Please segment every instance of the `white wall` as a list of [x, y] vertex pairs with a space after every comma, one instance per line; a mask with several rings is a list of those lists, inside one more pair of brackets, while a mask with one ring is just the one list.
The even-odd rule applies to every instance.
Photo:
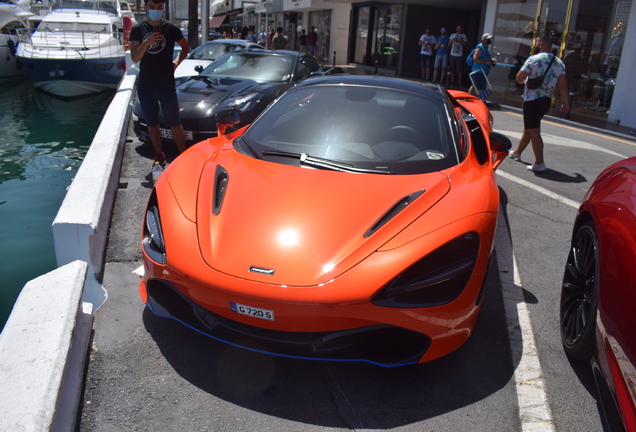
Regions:
[[613, 122], [620, 121], [620, 125], [636, 128], [636, 39], [636, 0], [633, 0], [630, 13], [629, 22], [626, 32], [625, 41], [621, 57], [621, 61], [614, 91], [608, 119]]
[[494, 34], [495, 23], [495, 19], [497, 10], [497, 6], [498, 0], [485, 0], [484, 5], [485, 3], [485, 10], [483, 10], [483, 30], [482, 34], [487, 33]]
[[330, 65], [333, 61], [333, 52], [336, 51], [336, 64], [346, 64], [349, 35], [350, 16], [351, 10], [351, 5], [342, 3], [329, 3], [330, 6], [333, 6], [331, 20], [331, 28], [332, 32], [331, 41], [331, 45], [329, 53]]

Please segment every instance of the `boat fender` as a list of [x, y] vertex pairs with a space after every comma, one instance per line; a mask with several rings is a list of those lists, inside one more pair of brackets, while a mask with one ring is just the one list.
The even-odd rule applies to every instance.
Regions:
[[13, 40], [9, 38], [7, 42], [8, 47], [10, 52], [13, 57], [15, 57], [16, 51], [17, 46]]

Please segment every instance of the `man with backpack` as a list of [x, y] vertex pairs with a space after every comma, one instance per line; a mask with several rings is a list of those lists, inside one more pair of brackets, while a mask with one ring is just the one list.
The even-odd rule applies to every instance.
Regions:
[[[560, 111], [565, 114], [569, 111], [567, 82], [565, 64], [551, 52], [552, 40], [550, 36], [546, 34], [537, 40], [537, 45], [539, 53], [528, 58], [515, 78], [519, 84], [525, 83], [523, 110], [524, 130], [517, 149], [510, 151], [510, 156], [513, 160], [521, 161], [521, 154], [531, 141], [536, 162], [526, 168], [534, 172], [542, 172], [547, 170], [544, 160], [543, 153], [544, 144], [540, 132], [540, 122], [551, 106], [552, 98], [556, 86], [558, 86], [562, 104]], [[537, 87], [528, 84], [529, 78], [537, 81]]]
[[[493, 35], [486, 33], [482, 35], [481, 43], [476, 46], [467, 58], [467, 62], [471, 68], [471, 72], [482, 70], [485, 75], [489, 74], [491, 67], [496, 66], [496, 59], [492, 58], [489, 47], [492, 43]], [[473, 95], [477, 95], [477, 90], [484, 90], [482, 89], [476, 89], [472, 85], [469, 90], [469, 93]]]

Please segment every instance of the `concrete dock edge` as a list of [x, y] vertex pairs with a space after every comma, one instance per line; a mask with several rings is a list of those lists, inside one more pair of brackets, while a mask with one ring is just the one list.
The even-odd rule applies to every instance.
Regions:
[[87, 153], [68, 191], [53, 223], [53, 233], [57, 265], [61, 266], [76, 260], [86, 261], [89, 267], [83, 299], [97, 308], [105, 301], [107, 294], [99, 282], [99, 277], [102, 271], [103, 259], [113, 204], [119, 178], [123, 148], [131, 115], [134, 92], [138, 70], [132, 67], [123, 78], [115, 95], [107, 110]]
[[94, 310], [106, 300], [106, 293], [99, 281], [122, 160], [123, 150], [130, 120], [138, 69], [130, 68], [122, 80], [59, 210], [52, 227], [58, 268], [26, 283], [0, 336], [0, 378], [4, 388], [0, 395], [0, 430], [41, 431], [74, 431], [83, 386], [86, 357], [90, 345]]
[[3, 390], [0, 394], [0, 430], [39, 431], [51, 430], [64, 431], [73, 431], [81, 392], [83, 369], [92, 327], [92, 306], [84, 304], [81, 300], [88, 267], [85, 262], [75, 261], [28, 282], [23, 289], [0, 336], [0, 378]]

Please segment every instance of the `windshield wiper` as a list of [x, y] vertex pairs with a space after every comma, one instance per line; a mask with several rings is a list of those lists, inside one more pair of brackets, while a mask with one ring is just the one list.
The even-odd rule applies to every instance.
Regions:
[[345, 172], [367, 173], [378, 174], [391, 174], [391, 171], [359, 168], [353, 167], [352, 165], [327, 159], [311, 156], [305, 153], [300, 153], [302, 154], [279, 151], [271, 151], [265, 150], [261, 153], [265, 156], [269, 155], [274, 156], [297, 158], [299, 159], [301, 165], [310, 166], [316, 168]]

